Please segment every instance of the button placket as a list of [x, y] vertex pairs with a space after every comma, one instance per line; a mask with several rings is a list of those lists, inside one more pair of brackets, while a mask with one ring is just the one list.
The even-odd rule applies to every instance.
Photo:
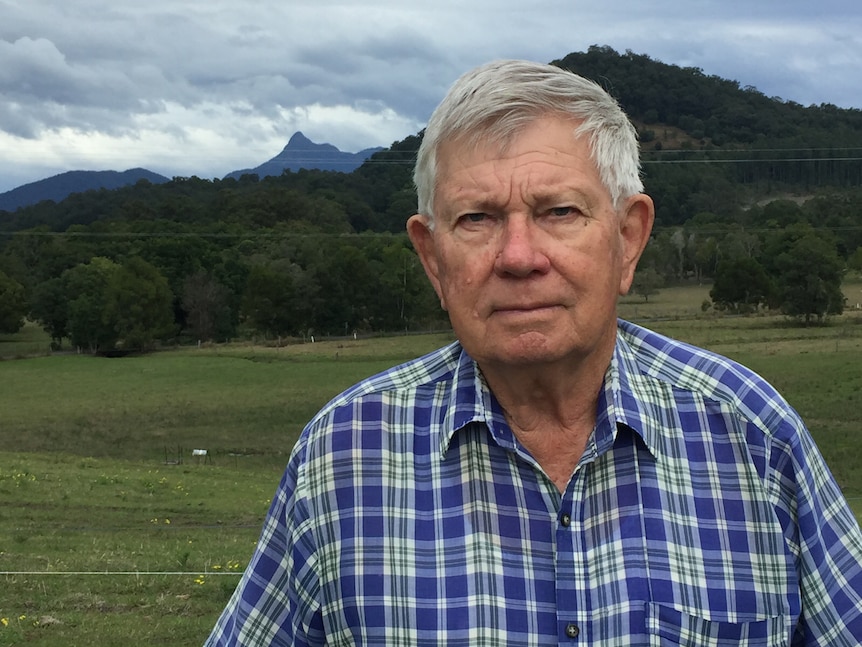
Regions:
[[557, 562], [557, 615], [561, 641], [575, 645], [584, 641], [588, 634], [581, 635], [583, 630], [577, 620], [583, 621], [588, 604], [584, 592], [586, 585], [581, 542], [583, 533], [582, 510], [586, 485], [586, 474], [589, 470], [580, 469], [574, 475], [560, 502], [556, 520]]

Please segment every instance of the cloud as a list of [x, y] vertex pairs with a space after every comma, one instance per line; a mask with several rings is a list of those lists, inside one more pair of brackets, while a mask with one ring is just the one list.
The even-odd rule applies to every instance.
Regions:
[[[4, 130], [25, 137], [37, 136], [40, 126], [48, 123], [80, 126], [88, 124], [96, 115], [104, 117], [101, 112], [144, 107], [137, 101], [133, 87], [124, 75], [98, 73], [94, 70], [70, 64], [53, 43], [43, 38], [35, 39], [23, 37], [12, 43], [0, 41], [0, 59], [4, 63], [0, 69], [0, 91], [7, 111], [2, 122]], [[9, 117], [9, 126], [4, 118]]]
[[454, 79], [469, 68], [493, 58], [527, 58], [546, 62], [595, 44], [642, 53], [667, 63], [691, 66], [802, 104], [827, 102], [862, 108], [862, 88], [854, 81], [862, 75], [862, 8], [856, 1], [694, 0], [682, 4], [675, 0], [606, 0], [602, 4], [570, 0], [548, 0], [539, 7], [519, 0], [364, 0], [243, 0], [150, 0], [145, 3], [112, 2], [108, 0], [0, 0], [0, 166], [0, 192], [21, 183], [23, 168], [31, 171], [28, 181], [73, 168], [102, 169], [141, 165], [166, 175], [220, 176], [238, 168], [256, 166], [280, 151], [295, 130], [350, 151], [389, 144], [419, 130]]

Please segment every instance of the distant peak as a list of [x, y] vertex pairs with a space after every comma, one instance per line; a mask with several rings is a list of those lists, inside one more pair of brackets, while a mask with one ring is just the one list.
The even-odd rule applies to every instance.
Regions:
[[339, 152], [337, 148], [330, 144], [326, 143], [320, 144], [309, 140], [302, 132], [298, 131], [291, 136], [288, 143], [283, 150], [281, 154], [287, 154], [301, 151], [305, 152], [312, 151], [316, 153], [322, 151]]
[[307, 138], [302, 132], [296, 131], [290, 138], [287, 144], [278, 155], [252, 169], [245, 169], [232, 172], [225, 176], [238, 179], [247, 174], [256, 174], [260, 177], [279, 176], [288, 170], [295, 171], [302, 169], [315, 169], [348, 173], [356, 169], [372, 154], [382, 149], [377, 148], [364, 150], [357, 153], [343, 152], [333, 145], [326, 143], [316, 143]]
[[308, 144], [313, 143], [300, 131], [298, 131], [292, 135], [288, 143], [288, 146], [294, 146], [298, 144]]

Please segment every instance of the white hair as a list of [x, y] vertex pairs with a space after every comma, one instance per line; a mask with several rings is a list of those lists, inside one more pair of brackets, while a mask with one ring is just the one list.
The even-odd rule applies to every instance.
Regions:
[[588, 136], [592, 159], [617, 211], [624, 199], [643, 191], [636, 130], [617, 102], [596, 83], [556, 66], [516, 60], [502, 60], [483, 65], [465, 74], [457, 80], [431, 116], [418, 152], [414, 173], [414, 181], [418, 198], [418, 212], [427, 216], [433, 223], [438, 153], [443, 143], [454, 140], [467, 146], [494, 142], [504, 145], [529, 124], [544, 116], [557, 115], [577, 121], [574, 136]]

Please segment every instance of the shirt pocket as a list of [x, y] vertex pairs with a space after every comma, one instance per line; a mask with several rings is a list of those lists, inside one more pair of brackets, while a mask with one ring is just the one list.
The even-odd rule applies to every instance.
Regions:
[[742, 622], [730, 622], [722, 620], [709, 620], [691, 615], [664, 605], [653, 603], [647, 603], [646, 616], [647, 632], [650, 638], [649, 647], [787, 647], [790, 643], [790, 629], [786, 624], [787, 617], [779, 616]]

